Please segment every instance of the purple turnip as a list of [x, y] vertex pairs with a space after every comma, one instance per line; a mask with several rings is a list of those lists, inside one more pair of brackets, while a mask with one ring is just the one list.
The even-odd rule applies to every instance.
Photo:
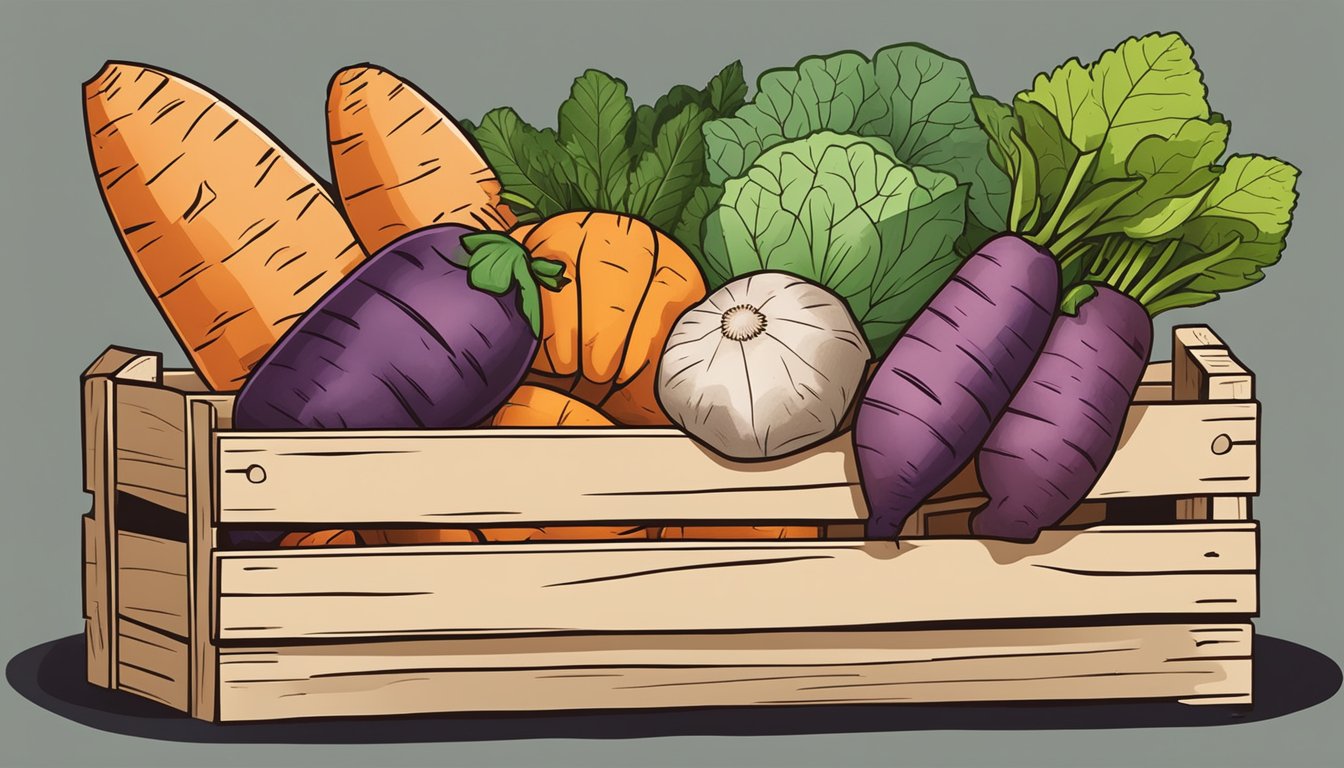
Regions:
[[989, 241], [969, 258], [921, 311], [885, 357], [866, 390], [856, 415], [854, 440], [862, 487], [868, 504], [867, 535], [871, 538], [895, 537], [910, 513], [972, 458], [1032, 364], [1048, 332], [1059, 297], [1059, 266], [1049, 253], [1016, 235], [1003, 235]]
[[424, 228], [394, 241], [357, 268], [298, 320], [253, 371], [235, 401], [234, 426], [239, 429], [354, 429], [465, 428], [477, 425], [496, 409], [519, 384], [536, 354], [539, 321], [537, 284], [554, 290], [565, 282], [558, 263], [531, 259], [523, 248], [506, 236], [449, 225]]
[[1085, 286], [1076, 293], [1086, 297], [1073, 315], [1067, 312], [1058, 318], [1033, 368], [981, 448], [977, 463], [980, 481], [990, 502], [972, 518], [972, 530], [979, 536], [1032, 541], [1041, 529], [1057, 523], [1090, 491], [1116, 448], [1129, 405], [1140, 381], [1151, 347], [1153, 332], [1150, 317], [1141, 304], [1112, 288]]

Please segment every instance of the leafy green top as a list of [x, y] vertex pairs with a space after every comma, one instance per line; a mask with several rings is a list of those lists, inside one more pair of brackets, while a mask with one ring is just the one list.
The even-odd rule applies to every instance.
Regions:
[[740, 275], [761, 270], [786, 271], [825, 286], [844, 298], [861, 326], [874, 354], [882, 355], [913, 316], [942, 285], [960, 261], [953, 244], [963, 231], [968, 188], [949, 175], [922, 167], [901, 165], [889, 144], [881, 139], [825, 132], [776, 145], [758, 157], [742, 176], [726, 182], [723, 198], [706, 220], [702, 266], [712, 285], [721, 285]]
[[[972, 98], [975, 114], [991, 140], [991, 157], [1012, 179], [1007, 227], [1055, 253], [1069, 282], [1105, 283], [1132, 296], [1154, 314], [1178, 307], [1198, 305], [1263, 279], [1262, 269], [1279, 260], [1295, 201], [1296, 169], [1278, 159], [1235, 155], [1219, 166], [1229, 135], [1229, 123], [1209, 108], [1205, 87], [1189, 46], [1177, 33], [1128, 39], [1087, 66], [1074, 59], [1037, 79], [1008, 106], [986, 97]], [[1070, 310], [1088, 293], [1072, 292]]]
[[469, 283], [474, 288], [503, 296], [516, 286], [519, 292], [520, 308], [530, 325], [534, 336], [540, 336], [542, 321], [538, 285], [557, 292], [571, 281], [563, 275], [565, 268], [563, 262], [531, 257], [523, 246], [508, 236], [500, 233], [476, 233], [461, 237], [463, 252], [455, 263], [467, 270]]
[[[987, 139], [976, 123], [971, 101], [976, 91], [965, 64], [915, 43], [885, 47], [868, 58], [854, 51], [801, 59], [795, 67], [767, 71], [760, 76], [754, 99], [733, 116], [710, 121], [704, 128], [711, 188], [702, 195], [711, 199], [726, 180], [740, 177], [766, 150], [780, 143], [825, 131], [883, 139], [900, 164], [921, 166], [950, 175], [959, 183], [968, 185], [966, 231], [960, 249], [963, 255], [1003, 228], [1009, 188], [1004, 173], [991, 162]], [[696, 222], [683, 221], [688, 234]]]
[[715, 75], [702, 90], [679, 84], [651, 105], [634, 106], [624, 82], [592, 68], [575, 80], [569, 97], [559, 106], [557, 128], [538, 129], [524, 122], [512, 108], [502, 107], [488, 112], [478, 125], [466, 125], [501, 181], [503, 196], [524, 222], [572, 210], [603, 210], [638, 216], [664, 232], [672, 233], [699, 186], [707, 183], [702, 125], [711, 119], [732, 114], [743, 102], [747, 91], [740, 62], [734, 62]]

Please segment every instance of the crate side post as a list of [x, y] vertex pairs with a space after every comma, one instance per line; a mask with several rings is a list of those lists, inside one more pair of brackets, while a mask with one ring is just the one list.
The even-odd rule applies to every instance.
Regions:
[[[1211, 402], [1228, 401], [1246, 402], [1255, 400], [1254, 375], [1237, 360], [1223, 340], [1207, 325], [1176, 326], [1172, 332], [1173, 380], [1173, 399], [1177, 401]], [[1196, 496], [1177, 499], [1177, 520], [1198, 521], [1204, 520], [1231, 521], [1251, 519], [1251, 496]], [[1235, 443], [1226, 435], [1217, 436], [1209, 449], [1217, 452], [1230, 450]]]
[[189, 713], [195, 718], [211, 721], [217, 718], [217, 653], [212, 632], [216, 583], [212, 561], [215, 546], [216, 498], [216, 452], [214, 448], [214, 433], [219, 422], [215, 406], [206, 399], [188, 398], [187, 430], [188, 512], [188, 643], [189, 647], [188, 686]]
[[161, 358], [158, 354], [111, 346], [81, 373], [82, 470], [84, 490], [92, 494], [91, 524], [85, 525], [85, 558], [93, 567], [83, 566], [83, 601], [85, 609], [86, 678], [90, 684], [116, 689], [118, 682], [117, 624], [117, 559], [115, 429], [115, 380], [158, 381], [161, 369]]

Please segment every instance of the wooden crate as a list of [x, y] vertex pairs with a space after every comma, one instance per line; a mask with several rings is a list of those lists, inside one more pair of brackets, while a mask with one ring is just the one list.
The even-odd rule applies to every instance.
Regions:
[[[1258, 540], [1248, 501], [1258, 489], [1258, 416], [1252, 378], [1208, 327], [1176, 329], [1172, 363], [1152, 363], [1131, 407], [1119, 450], [1085, 503], [1062, 525], [1028, 545], [969, 537], [968, 514], [983, 500], [970, 467], [913, 516], [900, 543], [862, 540], [863, 503], [847, 435], [791, 459], [742, 466], [716, 458], [673, 429], [277, 432], [230, 430], [231, 397], [208, 393], [192, 372], [162, 370], [157, 355], [112, 347], [84, 374], [85, 480], [94, 508], [83, 520], [88, 679], [214, 721], [441, 712], [884, 702], [1170, 699], [1196, 704], [1251, 703], [1252, 626], [1257, 610]], [[244, 550], [220, 546], [228, 528], [625, 525], [697, 531], [698, 525], [817, 525], [818, 540], [668, 540], [508, 543]]]

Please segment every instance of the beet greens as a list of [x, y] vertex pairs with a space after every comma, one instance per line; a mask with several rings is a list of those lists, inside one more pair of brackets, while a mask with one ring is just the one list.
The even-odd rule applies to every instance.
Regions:
[[[1029, 187], [1040, 168], [1032, 169], [1034, 159], [1058, 153], [1074, 159], [1060, 198], [1080, 200], [1062, 217], [1057, 210], [1041, 231], [1052, 237], [1070, 284], [1061, 312], [1032, 369], [979, 452], [978, 471], [990, 503], [971, 520], [976, 535], [1032, 541], [1042, 528], [1058, 523], [1092, 489], [1115, 450], [1129, 404], [1141, 378], [1152, 343], [1152, 317], [1164, 311], [1200, 305], [1263, 279], [1263, 269], [1279, 261], [1291, 220], [1298, 170], [1278, 159], [1234, 155], [1219, 165], [1229, 134], [1228, 122], [1209, 109], [1190, 50], [1175, 34], [1130, 40], [1087, 69], [1070, 61], [1050, 78], [1065, 84], [1052, 127], [1069, 123], [1073, 130], [1050, 134], [1032, 133], [1042, 116], [1035, 102], [1020, 95], [1012, 107], [981, 104], [981, 112], [1018, 191]], [[1086, 115], [1113, 114], [1115, 88], [1107, 87], [1106, 63], [1133, 72], [1145, 65], [1162, 76], [1149, 85], [1135, 81], [1127, 99], [1144, 102], [1146, 109], [1101, 131], [1077, 127]], [[1097, 180], [1105, 177], [1080, 196], [1077, 178]], [[1016, 204], [1016, 215], [1034, 216], [1030, 203]], [[1042, 135], [1067, 138], [1068, 142], [1042, 141]], [[1185, 76], [1186, 91], [1171, 87]]]

